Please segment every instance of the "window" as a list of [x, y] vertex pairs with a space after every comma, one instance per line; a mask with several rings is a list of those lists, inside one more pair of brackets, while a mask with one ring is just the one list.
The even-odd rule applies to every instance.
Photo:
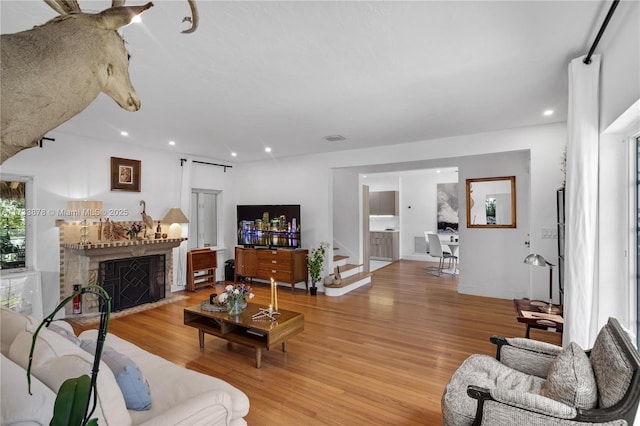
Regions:
[[29, 195], [31, 188], [31, 178], [8, 175], [2, 175], [0, 182], [1, 195], [0, 200], [0, 269], [7, 270], [25, 269], [29, 264], [29, 252], [27, 248], [31, 236], [29, 232], [33, 215], [27, 213], [36, 213], [30, 208]]
[[214, 247], [218, 246], [218, 214], [220, 191], [192, 189], [191, 198], [191, 213], [189, 228], [189, 249], [210, 247]]

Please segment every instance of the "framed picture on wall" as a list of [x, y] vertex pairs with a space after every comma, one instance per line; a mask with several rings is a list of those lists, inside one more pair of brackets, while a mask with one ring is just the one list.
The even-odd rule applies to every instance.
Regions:
[[457, 234], [459, 225], [458, 206], [458, 183], [437, 183], [437, 230], [438, 234]]
[[141, 192], [141, 161], [137, 160], [127, 159], [115, 157], [111, 157], [111, 191], [120, 191]]

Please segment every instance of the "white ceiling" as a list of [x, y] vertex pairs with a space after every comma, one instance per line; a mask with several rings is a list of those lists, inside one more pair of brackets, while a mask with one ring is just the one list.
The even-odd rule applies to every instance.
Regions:
[[[132, 144], [237, 162], [394, 144], [561, 121], [566, 121], [567, 67], [571, 59], [586, 54], [610, 5], [605, 1], [256, 1], [199, 1], [200, 23], [196, 33], [180, 34], [189, 25], [180, 21], [190, 13], [186, 1], [159, 1], [142, 15], [142, 24], [130, 25], [122, 31], [132, 58], [130, 64], [131, 79], [142, 102], [141, 110], [134, 113], [124, 111], [103, 94], [86, 110], [48, 135], [59, 139], [69, 132], [93, 143], [108, 143], [121, 139], [120, 130], [127, 130]], [[2, 34], [16, 32], [44, 23], [56, 14], [42, 1], [0, 1]], [[80, 1], [83, 10], [95, 12], [108, 7], [109, 1]], [[339, 134], [347, 138], [344, 142], [328, 142], [322, 137]], [[616, 15], [624, 15], [623, 1], [609, 27], [614, 27]], [[541, 115], [546, 108], [557, 111], [550, 118]], [[607, 32], [598, 47], [607, 48]], [[270, 155], [264, 152], [265, 145], [273, 149]], [[170, 139], [177, 143], [174, 147], [167, 146]]]

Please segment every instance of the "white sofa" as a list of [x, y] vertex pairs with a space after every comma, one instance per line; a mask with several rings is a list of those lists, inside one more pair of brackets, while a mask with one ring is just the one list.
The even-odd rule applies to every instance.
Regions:
[[[129, 410], [115, 376], [105, 362], [101, 361], [97, 384], [98, 404], [91, 418], [97, 418], [100, 426], [156, 425], [246, 425], [245, 417], [249, 409], [249, 399], [242, 391], [219, 379], [181, 367], [146, 351], [112, 334], [107, 334], [106, 344], [135, 363], [146, 380], [151, 396], [151, 408], [143, 411]], [[26, 371], [33, 334], [39, 324], [39, 320], [9, 310], [3, 307], [1, 311], [1, 354], [1, 425], [48, 425], [51, 419], [57, 390], [66, 379], [86, 374], [90, 376], [94, 356], [72, 342], [73, 336], [66, 337], [43, 327], [38, 335], [31, 371], [31, 396], [27, 391], [27, 378]], [[97, 330], [87, 330], [76, 337], [81, 340], [96, 340]], [[53, 321], [68, 333], [73, 334], [73, 328], [65, 321]]]

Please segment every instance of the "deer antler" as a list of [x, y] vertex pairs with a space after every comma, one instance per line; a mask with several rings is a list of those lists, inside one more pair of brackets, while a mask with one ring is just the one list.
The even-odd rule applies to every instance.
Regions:
[[[77, 0], [44, 0], [44, 2], [61, 15], [64, 15], [76, 12], [81, 12], [81, 10]], [[199, 18], [198, 12], [195, 0], [187, 0], [191, 11], [191, 16], [183, 18], [183, 22], [191, 22], [191, 28], [182, 31], [182, 33], [192, 33], [197, 29]], [[112, 7], [124, 6], [127, 0], [112, 0]]]
[[44, 0], [44, 2], [61, 15], [64, 15], [75, 12], [80, 12], [81, 10], [76, 0]]
[[199, 19], [199, 17], [195, 0], [188, 0], [189, 5], [191, 10], [191, 17], [185, 17], [182, 22], [186, 21], [191, 22], [191, 26], [188, 30], [183, 30], [182, 33], [190, 33], [194, 32], [197, 28]]

